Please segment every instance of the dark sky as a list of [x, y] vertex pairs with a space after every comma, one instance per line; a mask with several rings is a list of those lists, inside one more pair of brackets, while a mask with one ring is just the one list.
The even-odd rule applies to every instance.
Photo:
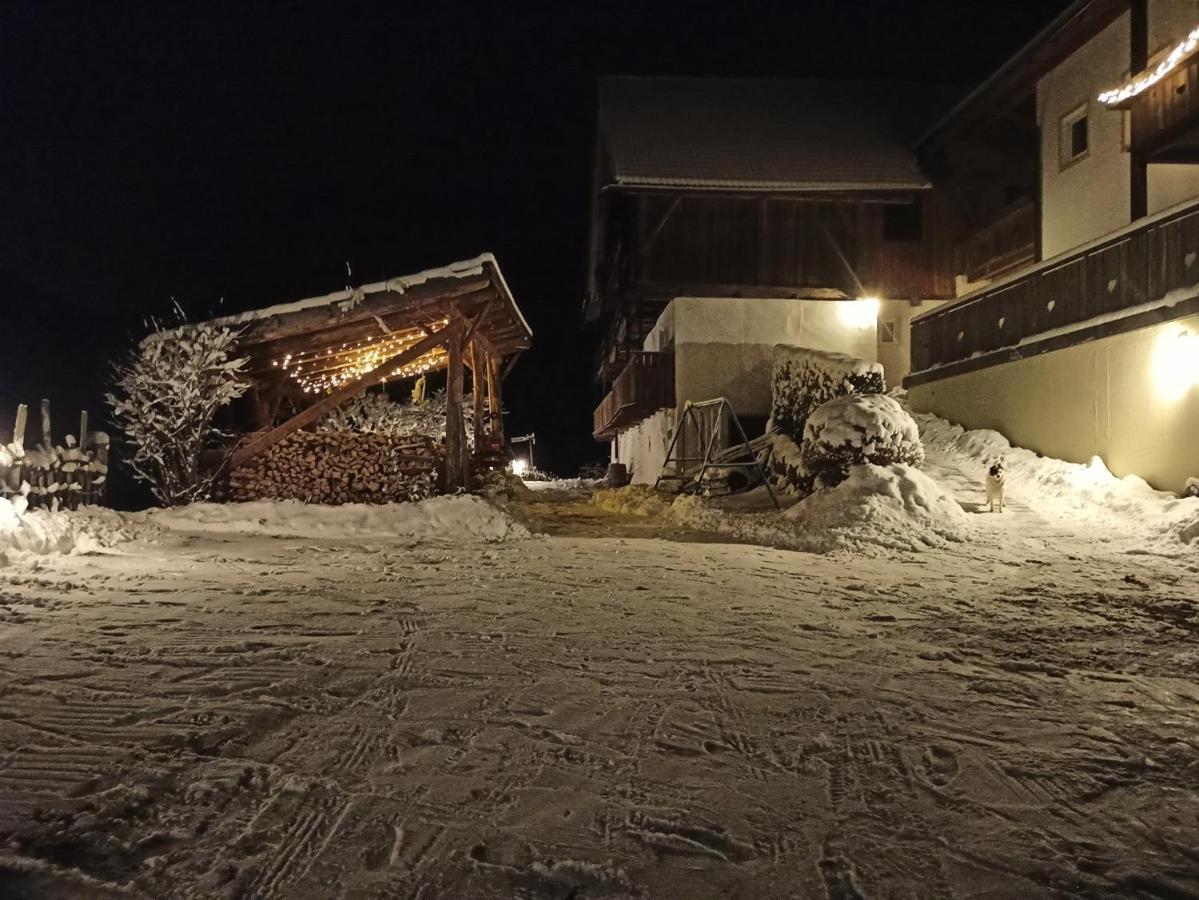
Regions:
[[144, 332], [143, 316], [166, 313], [174, 296], [195, 316], [267, 305], [344, 288], [346, 260], [357, 284], [493, 251], [535, 331], [534, 349], [522, 359], [506, 387], [510, 434], [536, 429], [542, 461], [565, 474], [602, 450], [588, 436], [595, 394], [589, 380], [592, 349], [578, 329], [584, 274], [595, 77], [604, 74], [859, 76], [970, 85], [982, 79], [1065, 5], [1065, 1], [871, 0], [867, 2], [661, 2], [379, 3], [60, 3], [0, 1], [0, 428], [6, 427], [16, 402], [50, 395], [63, 418], [73, 419], [81, 402], [98, 414], [107, 360]]

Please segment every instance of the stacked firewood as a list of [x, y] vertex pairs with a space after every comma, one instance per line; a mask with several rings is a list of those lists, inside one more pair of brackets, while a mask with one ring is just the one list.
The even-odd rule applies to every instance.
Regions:
[[398, 437], [350, 432], [300, 432], [292, 434], [230, 474], [229, 493], [232, 500], [289, 499], [312, 503], [337, 504], [352, 502], [379, 503], [419, 500], [437, 494], [442, 448], [427, 436]]

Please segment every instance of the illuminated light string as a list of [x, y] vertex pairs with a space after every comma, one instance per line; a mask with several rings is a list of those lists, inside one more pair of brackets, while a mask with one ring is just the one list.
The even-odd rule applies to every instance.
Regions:
[[[415, 330], [352, 342], [343, 343], [340, 347], [285, 355], [281, 358], [272, 360], [272, 366], [281, 369], [307, 393], [328, 393], [374, 370], [391, 358], [404, 352], [426, 338], [428, 333], [423, 330]], [[444, 365], [448, 360], [448, 353], [444, 348], [436, 347], [405, 365], [397, 367], [386, 373], [384, 379], [414, 377]], [[449, 324], [449, 319], [443, 319], [437, 324], [443, 327]]]
[[1181, 43], [1176, 46], [1162, 62], [1151, 71], [1121, 87], [1105, 91], [1098, 96], [1098, 100], [1108, 106], [1117, 106], [1143, 92], [1170, 74], [1182, 61], [1199, 47], [1199, 26], [1196, 26]]

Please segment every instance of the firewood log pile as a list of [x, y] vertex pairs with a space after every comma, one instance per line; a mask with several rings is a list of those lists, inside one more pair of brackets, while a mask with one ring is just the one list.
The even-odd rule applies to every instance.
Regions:
[[323, 504], [400, 502], [424, 499], [437, 493], [443, 450], [431, 437], [410, 435], [403, 437], [343, 431], [300, 432], [290, 435], [230, 474], [228, 495], [234, 500], [290, 499]]

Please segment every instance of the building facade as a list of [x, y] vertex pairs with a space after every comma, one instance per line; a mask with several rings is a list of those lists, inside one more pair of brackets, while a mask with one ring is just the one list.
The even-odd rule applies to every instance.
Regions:
[[604, 335], [594, 374], [603, 398], [595, 412], [594, 436], [611, 443], [613, 460], [630, 466], [638, 480], [655, 480], [677, 416], [686, 402], [727, 396], [752, 435], [764, 429], [770, 401], [769, 362], [772, 345], [782, 342], [848, 352], [882, 361], [895, 385], [909, 370], [908, 321], [922, 306], [955, 296], [951, 259], [956, 228], [953, 203], [929, 181], [912, 148], [913, 140], [945, 105], [924, 89], [843, 81], [614, 78], [600, 81], [588, 284], [583, 318]]
[[1181, 490], [1188, 478], [1199, 474], [1199, 266], [1199, 3], [1186, 0], [1079, 0], [927, 133], [916, 148], [935, 181], [963, 199], [957, 300], [913, 319], [912, 372], [906, 379], [913, 405], [970, 427], [998, 429], [1018, 445], [1079, 463], [1099, 455], [1115, 474], [1141, 476], [1160, 489]]

